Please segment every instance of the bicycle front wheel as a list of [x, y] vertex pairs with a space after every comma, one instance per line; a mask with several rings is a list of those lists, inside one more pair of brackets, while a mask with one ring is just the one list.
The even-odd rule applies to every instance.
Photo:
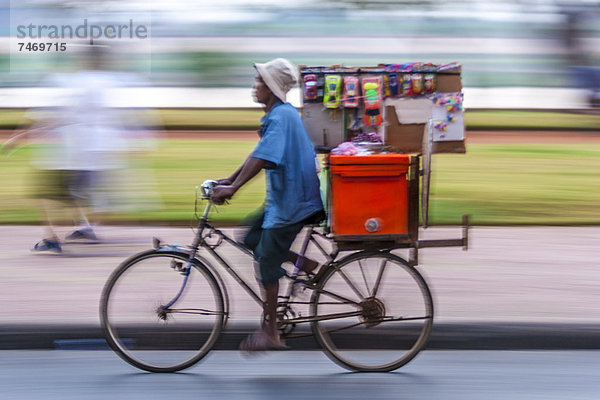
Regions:
[[418, 271], [401, 258], [386, 252], [376, 253], [361, 252], [349, 256], [338, 263], [332, 264], [319, 281], [313, 295], [311, 302], [312, 317], [316, 319], [312, 324], [313, 333], [329, 357], [341, 366], [351, 370], [381, 372], [392, 371], [406, 364], [424, 347], [430, 334], [433, 320], [433, 310], [432, 297], [425, 281]]
[[223, 296], [215, 277], [207, 267], [195, 259], [187, 278], [185, 273], [188, 263], [187, 254], [150, 251], [133, 257], [121, 264], [113, 273], [103, 289], [100, 310], [102, 326], [108, 342], [112, 349], [127, 362], [141, 369], [152, 372], [173, 372], [190, 367], [201, 359], [210, 351], [221, 331], [225, 314]]

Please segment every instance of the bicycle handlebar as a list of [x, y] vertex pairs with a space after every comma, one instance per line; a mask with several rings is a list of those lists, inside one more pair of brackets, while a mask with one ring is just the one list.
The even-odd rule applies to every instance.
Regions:
[[202, 193], [202, 199], [211, 199], [211, 197], [213, 190], [218, 184], [218, 182], [214, 180], [206, 180], [202, 183], [201, 187]]

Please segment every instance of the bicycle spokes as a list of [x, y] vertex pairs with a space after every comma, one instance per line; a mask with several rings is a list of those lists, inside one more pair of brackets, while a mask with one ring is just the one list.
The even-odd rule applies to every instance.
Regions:
[[208, 270], [197, 264], [189, 267], [182, 255], [174, 256], [167, 254], [153, 253], [148, 255], [143, 255], [122, 266], [120, 271], [110, 280], [103, 294], [103, 325], [113, 348], [125, 359], [132, 364], [144, 369], [161, 372], [178, 370], [190, 365], [205, 355], [212, 346], [221, 328], [225, 314], [222, 296], [217, 283]]
[[[319, 288], [315, 292], [311, 310], [314, 320], [313, 331], [331, 358], [344, 366], [354, 370], [375, 371], [387, 371], [397, 368], [410, 360], [423, 347], [430, 332], [433, 314], [433, 309], [430, 294], [421, 276], [414, 269], [397, 257], [387, 253], [375, 253], [348, 257], [326, 273], [319, 284]], [[340, 293], [350, 294], [347, 298]]]

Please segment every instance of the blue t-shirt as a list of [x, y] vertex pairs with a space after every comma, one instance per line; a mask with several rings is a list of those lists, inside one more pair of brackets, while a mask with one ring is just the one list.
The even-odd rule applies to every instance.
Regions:
[[267, 184], [267, 193], [263, 228], [276, 228], [297, 223], [323, 209], [320, 193], [320, 185], [316, 170], [314, 147], [309, 138], [298, 112], [291, 104], [278, 102], [262, 120], [262, 138], [250, 156], [268, 161], [274, 164], [274, 168], [266, 170]]

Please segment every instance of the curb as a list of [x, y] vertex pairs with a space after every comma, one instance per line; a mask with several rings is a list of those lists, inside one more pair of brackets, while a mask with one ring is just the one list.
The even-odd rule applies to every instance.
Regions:
[[[485, 323], [435, 323], [426, 349], [434, 350], [600, 350], [600, 324], [584, 323], [569, 324], [565, 323], [505, 323], [501, 322]], [[0, 350], [31, 350], [35, 349], [58, 350], [105, 350], [109, 349], [100, 326], [94, 325], [0, 325]], [[222, 333], [214, 348], [216, 350], [237, 350], [242, 339], [257, 328], [256, 324], [246, 323], [230, 324]], [[287, 339], [287, 344], [294, 350], [317, 350], [322, 349], [311, 335], [307, 337]], [[353, 335], [347, 339], [363, 344], [368, 339], [367, 335]], [[185, 343], [185, 338], [198, 332], [182, 331], [177, 339]], [[378, 336], [378, 341], [385, 340], [385, 336]], [[146, 337], [151, 338], [151, 334], [146, 331]]]

